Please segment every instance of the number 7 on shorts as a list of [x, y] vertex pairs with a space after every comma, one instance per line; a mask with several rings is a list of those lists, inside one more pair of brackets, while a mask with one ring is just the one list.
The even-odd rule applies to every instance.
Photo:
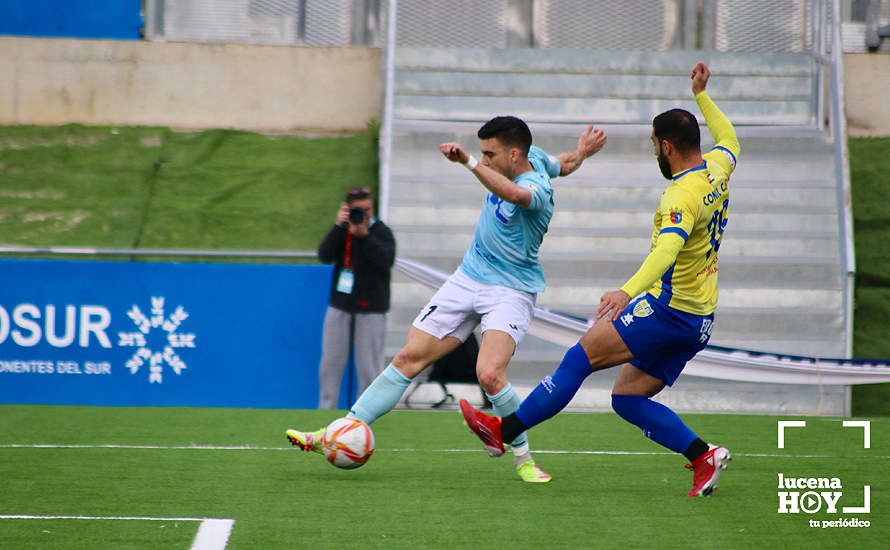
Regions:
[[428, 311], [421, 317], [420, 322], [422, 322], [431, 314], [437, 309], [437, 305], [430, 305]]

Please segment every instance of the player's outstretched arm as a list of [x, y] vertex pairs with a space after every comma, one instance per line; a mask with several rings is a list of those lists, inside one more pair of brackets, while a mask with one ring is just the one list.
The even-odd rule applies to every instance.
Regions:
[[707, 125], [715, 141], [715, 146], [727, 149], [736, 159], [740, 151], [740, 145], [733, 127], [729, 120], [716, 105], [706, 92], [706, 88], [710, 75], [710, 70], [703, 62], [699, 62], [693, 67], [691, 76], [692, 82], [692, 92]]
[[524, 208], [531, 204], [531, 192], [527, 189], [516, 184], [506, 177], [492, 169], [480, 163], [470, 155], [457, 142], [448, 142], [439, 145], [441, 153], [450, 161], [464, 164], [488, 190], [503, 200]]
[[577, 170], [581, 165], [585, 159], [595, 154], [602, 149], [608, 139], [604, 131], [589, 124], [582, 133], [578, 140], [576, 150], [560, 153], [557, 157], [560, 163], [560, 176], [566, 176]]

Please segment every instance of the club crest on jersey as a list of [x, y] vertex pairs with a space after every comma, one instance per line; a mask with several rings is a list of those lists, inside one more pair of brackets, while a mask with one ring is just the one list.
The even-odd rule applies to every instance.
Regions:
[[654, 313], [654, 311], [645, 298], [636, 304], [633, 309], [633, 315], [636, 317], [646, 317]]
[[682, 210], [676, 209], [670, 209], [670, 220], [672, 224], [680, 224], [682, 220]]

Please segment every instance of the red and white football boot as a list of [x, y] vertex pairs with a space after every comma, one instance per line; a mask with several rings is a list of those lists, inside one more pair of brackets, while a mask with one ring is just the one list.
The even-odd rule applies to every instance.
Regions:
[[723, 471], [726, 469], [731, 458], [730, 452], [724, 447], [709, 445], [709, 450], [702, 454], [692, 461], [692, 464], [685, 464], [686, 468], [693, 471], [693, 485], [691, 490], [688, 494], [689, 497], [704, 496], [710, 496], [716, 489], [718, 479]]
[[495, 457], [503, 455], [505, 451], [504, 444], [500, 432], [501, 422], [501, 418], [487, 415], [478, 410], [470, 404], [465, 399], [461, 399], [459, 403], [462, 414], [468, 426], [482, 441], [486, 449], [491, 456]]

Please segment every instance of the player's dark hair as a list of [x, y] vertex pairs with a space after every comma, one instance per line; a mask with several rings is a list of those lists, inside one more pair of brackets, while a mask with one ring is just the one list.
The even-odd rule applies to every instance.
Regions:
[[656, 116], [653, 121], [653, 128], [656, 139], [669, 141], [681, 154], [693, 153], [700, 150], [700, 134], [699, 125], [694, 115], [684, 109], [671, 109]]
[[495, 138], [504, 146], [519, 148], [527, 156], [529, 150], [532, 144], [532, 136], [528, 127], [524, 121], [514, 116], [498, 116], [485, 123], [479, 130], [477, 136], [480, 140], [484, 139]]

